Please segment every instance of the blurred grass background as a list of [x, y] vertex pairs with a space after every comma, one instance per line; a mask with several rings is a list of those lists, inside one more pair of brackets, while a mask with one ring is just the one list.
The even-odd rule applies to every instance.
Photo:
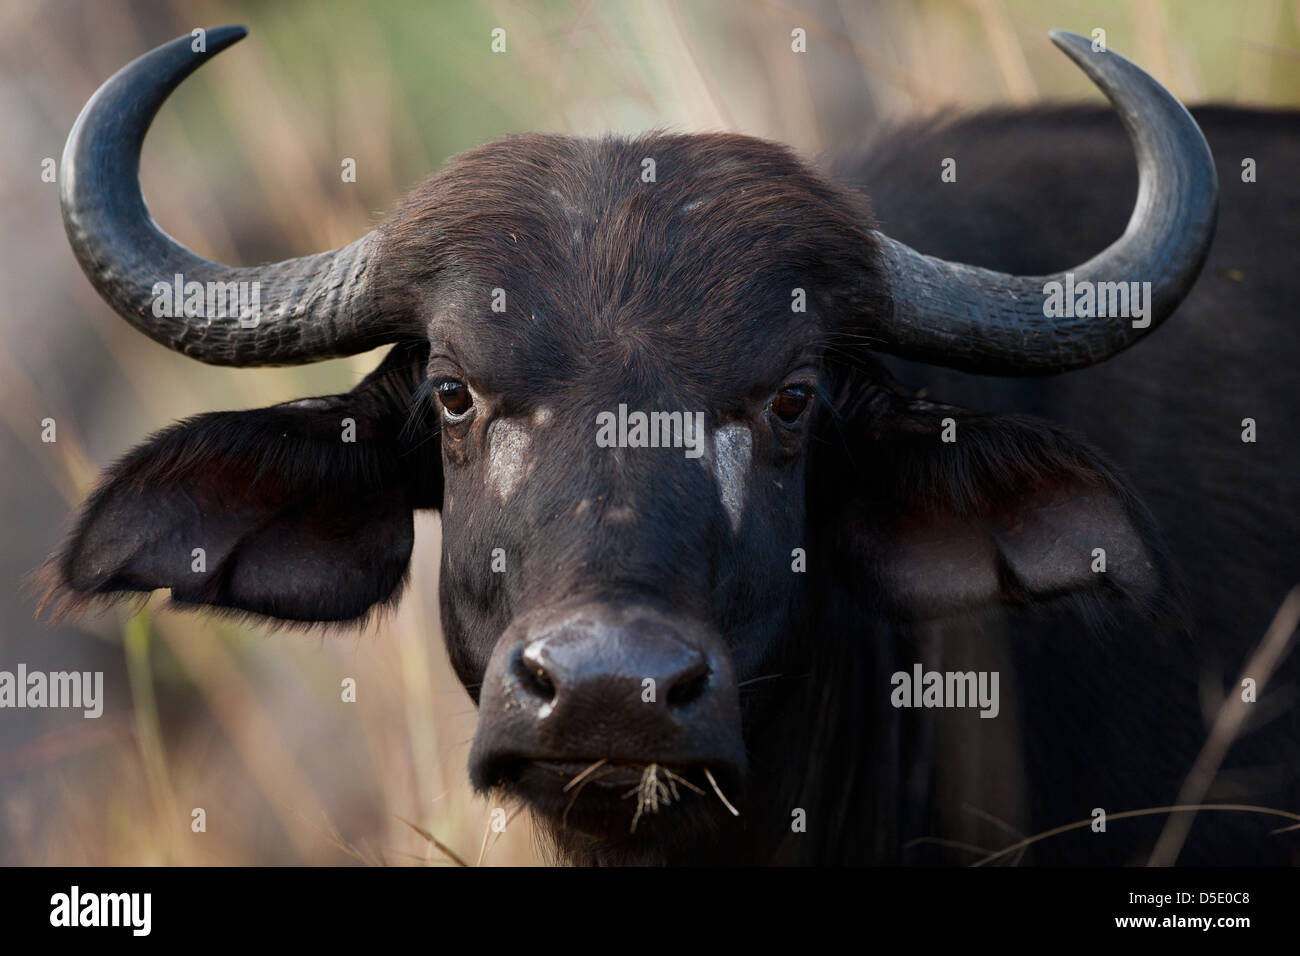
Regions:
[[[1105, 30], [1108, 45], [1142, 64], [1184, 100], [1295, 106], [1300, 100], [1300, 2], [963, 0], [634, 2], [225, 2], [2, 0], [0, 9], [0, 209], [5, 221], [0, 259], [0, 507], [0, 668], [105, 670], [108, 701], [99, 721], [62, 711], [0, 711], [0, 864], [448, 863], [448, 857], [401, 821], [410, 819], [467, 861], [497, 865], [541, 862], [524, 814], [485, 844], [491, 805], [470, 795], [464, 766], [475, 721], [473, 705], [449, 669], [437, 621], [438, 519], [419, 516], [411, 586], [399, 608], [364, 632], [278, 633], [165, 609], [163, 600], [71, 626], [37, 626], [20, 578], [45, 559], [100, 468], [157, 428], [186, 415], [348, 390], [378, 361], [375, 353], [301, 368], [249, 371], [204, 367], [147, 341], [110, 313], [80, 274], [62, 232], [55, 184], [40, 181], [41, 161], [58, 157], [76, 114], [100, 82], [132, 58], [196, 26], [246, 23], [252, 35], [187, 81], [162, 111], [146, 146], [142, 176], [151, 210], [165, 229], [199, 253], [236, 264], [282, 258], [345, 244], [372, 226], [403, 193], [454, 154], [511, 132], [632, 133], [655, 127], [734, 130], [788, 142], [810, 157], [859, 149], [887, 124], [940, 110], [1098, 97], [1046, 39], [1048, 29]], [[791, 30], [806, 29], [808, 53], [791, 53]], [[341, 701], [341, 680], [357, 679], [357, 703]], [[494, 27], [506, 29], [507, 53], [489, 50]], [[57, 421], [57, 443], [39, 440], [45, 417]], [[189, 829], [195, 807], [206, 810], [207, 833]], [[356, 160], [356, 183], [340, 179], [344, 158]]]

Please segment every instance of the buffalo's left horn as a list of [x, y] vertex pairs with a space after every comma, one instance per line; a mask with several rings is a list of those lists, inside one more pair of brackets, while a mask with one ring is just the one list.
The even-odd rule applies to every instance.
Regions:
[[1130, 317], [1048, 317], [1044, 306], [1048, 282], [1066, 283], [1066, 275], [1017, 276], [927, 256], [877, 232], [893, 303], [893, 314], [876, 329], [883, 350], [933, 364], [987, 374], [1016, 375], [1046, 374], [1088, 366], [1127, 348], [1165, 320], [1189, 292], [1207, 256], [1216, 225], [1218, 186], [1212, 155], [1197, 124], [1184, 107], [1152, 77], [1113, 51], [1093, 52], [1091, 41], [1076, 34], [1053, 30], [1051, 38], [1111, 100], [1135, 148], [1140, 181], [1135, 207], [1123, 236], [1096, 256], [1070, 270], [1074, 283], [1150, 283], [1150, 295], [1137, 326]]
[[[102, 297], [133, 326], [163, 345], [207, 363], [238, 366], [298, 364], [367, 350], [399, 337], [377, 316], [368, 287], [374, 271], [375, 232], [341, 249], [254, 267], [233, 267], [204, 259], [169, 237], [154, 223], [146, 207], [139, 183], [140, 146], [158, 109], [173, 90], [200, 65], [247, 34], [243, 27], [229, 26], [207, 30], [205, 51], [193, 52], [194, 37], [186, 35], [161, 46], [131, 62], [103, 84], [84, 107], [68, 138], [61, 164], [61, 202], [66, 230], [80, 265]], [[181, 302], [173, 302], [172, 316], [155, 314], [155, 284], [173, 285], [178, 274], [184, 282], [214, 283], [246, 283], [244, 305], [257, 301], [258, 306], [230, 315], [186, 316]], [[220, 298], [236, 287], [223, 286], [217, 292]]]

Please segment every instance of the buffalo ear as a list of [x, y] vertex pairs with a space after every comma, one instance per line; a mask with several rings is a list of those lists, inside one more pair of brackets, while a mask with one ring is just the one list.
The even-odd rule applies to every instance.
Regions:
[[406, 572], [413, 541], [413, 508], [440, 506], [442, 481], [436, 425], [426, 423], [414, 398], [423, 365], [420, 347], [397, 346], [381, 366], [351, 392], [246, 411], [205, 414], [174, 424], [135, 449], [110, 469], [88, 501], [62, 551], [43, 568], [49, 589], [42, 605], [73, 611], [95, 598], [170, 587], [175, 603], [220, 607], [286, 621], [342, 621], [360, 618], [376, 605], [395, 596]]
[[1149, 611], [1167, 602], [1170, 587], [1154, 525], [1141, 503], [1099, 454], [1048, 422], [1028, 417], [988, 415], [882, 391], [855, 420], [848, 467], [850, 511], [844, 545], [851, 551], [847, 564], [879, 583], [885, 600], [897, 611], [915, 618], [943, 617], [992, 603], [1037, 604], [1054, 597], [1122, 597]]

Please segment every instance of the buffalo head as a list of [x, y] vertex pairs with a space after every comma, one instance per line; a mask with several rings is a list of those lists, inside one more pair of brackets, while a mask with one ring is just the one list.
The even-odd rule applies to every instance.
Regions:
[[[62, 202], [69, 238], [87, 276], [121, 316], [156, 341], [205, 362], [246, 366], [303, 363], [396, 343], [380, 366], [351, 392], [255, 410], [202, 415], [164, 430], [110, 469], [50, 569], [53, 601], [74, 607], [96, 596], [170, 588], [174, 600], [292, 622], [351, 621], [396, 598], [406, 575], [416, 508], [442, 512], [442, 622], [454, 667], [481, 710], [470, 762], [475, 785], [521, 796], [575, 856], [590, 859], [685, 859], [698, 847], [761, 838], [765, 806], [790, 814], [770, 785], [782, 746], [799, 746], [784, 695], [747, 692], [773, 675], [809, 674], [834, 605], [866, 621], [945, 614], [993, 600], [1022, 602], [1075, 593], [1150, 595], [1159, 576], [1141, 510], [1106, 464], [1079, 442], [1034, 419], [989, 416], [907, 396], [871, 357], [881, 351], [985, 373], [1042, 374], [1083, 367], [1124, 349], [1168, 317], [1196, 277], [1214, 229], [1216, 186], [1209, 153], [1192, 118], [1164, 89], [1126, 60], [1067, 33], [1053, 38], [1114, 102], [1135, 145], [1142, 186], [1127, 232], [1067, 280], [1152, 283], [1146, 320], [1046, 317], [1044, 286], [1067, 276], [1012, 276], [921, 255], [876, 230], [865, 201], [777, 145], [740, 135], [667, 135], [591, 140], [545, 135], [516, 136], [452, 159], [373, 232], [342, 249], [268, 265], [237, 268], [203, 260], [165, 235], [148, 216], [137, 181], [140, 146], [156, 109], [184, 77], [244, 33], [223, 27], [195, 54], [187, 36], [143, 56], [110, 79], [86, 105], [64, 153]], [[236, 309], [212, 309], [216, 292], [253, 288]], [[1109, 553], [1108, 574], [1089, 570], [1096, 547]], [[869, 627], [857, 647], [870, 656]]]

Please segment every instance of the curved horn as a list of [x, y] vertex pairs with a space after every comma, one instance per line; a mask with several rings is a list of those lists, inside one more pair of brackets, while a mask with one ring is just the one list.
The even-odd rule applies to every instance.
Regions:
[[929, 363], [985, 374], [1016, 375], [1048, 374], [1092, 365], [1127, 348], [1166, 319], [1190, 290], [1208, 253], [1216, 225], [1218, 186], [1213, 159], [1201, 131], [1186, 109], [1152, 77], [1116, 52], [1091, 52], [1091, 41], [1071, 32], [1051, 31], [1051, 39], [1111, 100], [1134, 146], [1140, 175], [1135, 207], [1123, 236], [1098, 255], [1071, 270], [1073, 283], [1150, 282], [1143, 319], [1047, 317], [1047, 283], [1067, 283], [1066, 273], [1046, 276], [1016, 276], [927, 256], [876, 232], [893, 299], [893, 316], [880, 331], [888, 343], [883, 350]]
[[[61, 164], [61, 201], [66, 231], [80, 265], [101, 296], [133, 326], [161, 344], [207, 363], [238, 366], [298, 364], [367, 350], [398, 337], [380, 322], [367, 287], [374, 268], [375, 232], [341, 249], [254, 267], [231, 267], [202, 258], [168, 236], [152, 220], [140, 191], [139, 170], [140, 146], [159, 107], [182, 81], [209, 58], [247, 35], [244, 27], [226, 26], [206, 31], [206, 50], [194, 53], [190, 34], [141, 55], [105, 82], [85, 105], [68, 138]], [[181, 302], [175, 302], [174, 317], [156, 314], [154, 284], [173, 286], [179, 274], [183, 283], [202, 282], [206, 306], [201, 316], [186, 316]], [[242, 310], [223, 316], [227, 294], [238, 287], [219, 286], [214, 299], [208, 283], [247, 283]]]

